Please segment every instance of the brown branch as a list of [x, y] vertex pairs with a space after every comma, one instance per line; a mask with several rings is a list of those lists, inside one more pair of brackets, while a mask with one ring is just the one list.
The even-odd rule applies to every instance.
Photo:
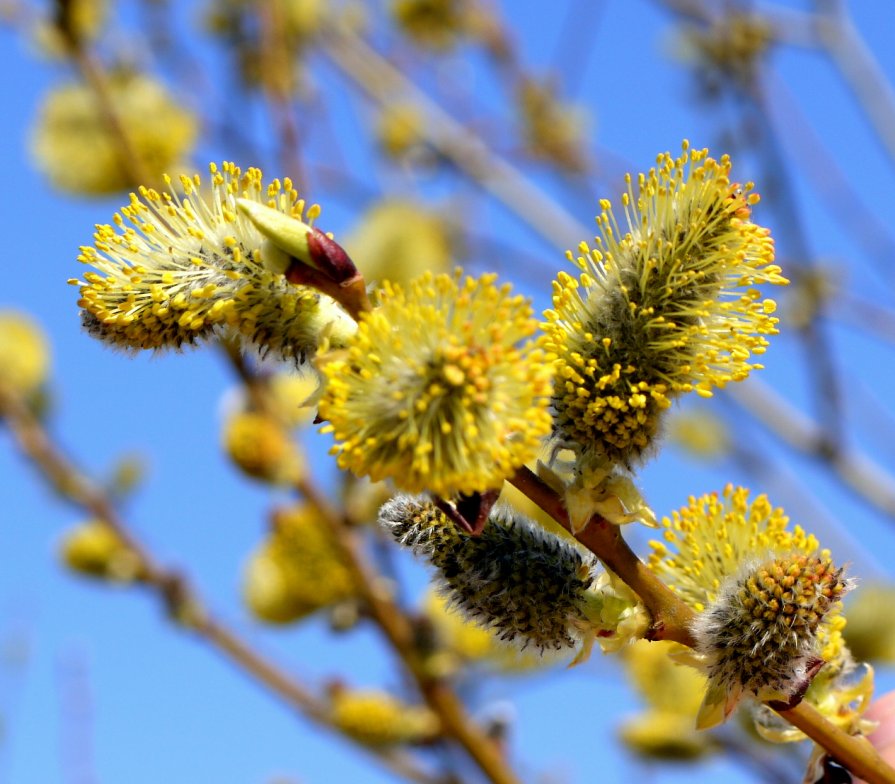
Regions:
[[[696, 614], [651, 573], [630, 549], [621, 535], [620, 528], [596, 516], [575, 537], [596, 555], [637, 593], [653, 617], [654, 639], [670, 639], [693, 647], [693, 638], [688, 626]], [[895, 773], [864, 738], [851, 736], [831, 723], [811, 705], [802, 702], [794, 708], [777, 710], [780, 715], [822, 746], [843, 765], [872, 784], [895, 784]], [[571, 532], [567, 513], [557, 493], [527, 468], [523, 468], [509, 481], [528, 496], [561, 525]]]
[[[417, 647], [415, 633], [409, 618], [392, 600], [388, 591], [384, 589], [385, 581], [370, 569], [363, 555], [356, 533], [342, 515], [309, 479], [300, 479], [295, 486], [297, 493], [317, 511], [319, 517], [327, 525], [369, 613], [415, 681], [426, 703], [439, 716], [445, 733], [463, 747], [489, 779], [496, 784], [515, 784], [516, 779], [496, 745], [489, 740], [471, 718], [454, 690], [443, 680], [432, 676], [427, 670]], [[254, 389], [262, 409], [269, 403], [263, 382], [245, 362], [236, 346], [225, 344], [226, 353], [238, 376], [250, 392]]]
[[112, 98], [107, 74], [100, 63], [84, 45], [82, 41], [70, 30], [60, 26], [59, 31], [65, 41], [69, 56], [96, 97], [98, 113], [102, 122], [111, 136], [120, 165], [129, 180], [134, 184], [151, 184], [150, 172], [134, 146], [127, 131], [122, 122]]
[[141, 542], [133, 536], [106, 494], [78, 471], [74, 464], [55, 446], [46, 430], [17, 395], [0, 384], [0, 418], [10, 429], [22, 453], [27, 456], [60, 495], [103, 522], [115, 531], [122, 542], [134, 552], [140, 563], [141, 584], [161, 598], [172, 618], [223, 655], [240, 670], [267, 687], [290, 707], [320, 726], [354, 743], [395, 773], [420, 784], [437, 784], [441, 779], [424, 771], [405, 754], [374, 750], [339, 732], [331, 722], [327, 705], [294, 678], [259, 653], [235, 632], [213, 617], [205, 608], [201, 599], [181, 573], [162, 566]]
[[384, 581], [368, 567], [355, 532], [348, 525], [311, 482], [303, 480], [296, 484], [296, 489], [320, 514], [327, 523], [371, 616], [415, 680], [421, 694], [430, 708], [438, 715], [445, 733], [463, 747], [485, 775], [495, 784], [514, 784], [518, 781], [498, 748], [471, 718], [456, 693], [445, 680], [433, 676], [427, 670], [416, 645], [414, 631], [410, 621], [382, 587]]
[[281, 168], [291, 176], [299, 192], [304, 193], [308, 187], [300, 153], [301, 138], [291, 102], [293, 56], [286, 38], [286, 27], [283, 4], [280, 0], [258, 4], [259, 27], [261, 36], [260, 47], [262, 86], [271, 120], [276, 129], [279, 145], [279, 159]]
[[795, 707], [787, 710], [778, 710], [778, 714], [820, 745], [835, 759], [848, 769], [851, 773], [873, 784], [895, 784], [895, 772], [865, 737], [850, 735], [832, 724], [813, 706], [804, 701]]
[[[627, 584], [639, 597], [652, 616], [653, 622], [650, 634], [652, 639], [672, 640], [692, 647], [693, 639], [690, 626], [695, 615], [693, 611], [662, 582], [635, 554], [621, 535], [620, 527], [597, 516], [582, 530], [575, 537]], [[508, 480], [572, 534], [569, 518], [562, 500], [555, 491], [528, 468], [524, 467]]]

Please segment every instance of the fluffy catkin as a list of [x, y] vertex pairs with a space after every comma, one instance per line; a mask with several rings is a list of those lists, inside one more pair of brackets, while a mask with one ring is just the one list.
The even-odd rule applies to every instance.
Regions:
[[481, 625], [494, 631], [501, 639], [536, 646], [539, 650], [569, 648], [577, 645], [579, 630], [590, 625], [587, 612], [596, 571], [596, 560], [582, 554], [571, 545], [542, 530], [523, 518], [513, 517], [505, 510], [494, 511], [480, 536], [473, 536], [459, 529], [431, 502], [424, 498], [403, 495], [390, 500], [380, 509], [379, 519], [397, 541], [427, 559], [438, 571], [443, 591], [452, 604]]

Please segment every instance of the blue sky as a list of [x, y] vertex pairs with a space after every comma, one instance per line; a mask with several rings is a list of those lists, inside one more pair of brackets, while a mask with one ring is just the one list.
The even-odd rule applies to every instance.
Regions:
[[[21, 670], [0, 659], [0, 784], [79, 782], [64, 770], [66, 749], [82, 732], [99, 782], [268, 782], [276, 773], [303, 782], [391, 781], [343, 742], [319, 734], [201, 644], [170, 626], [157, 603], [138, 591], [108, 589], [74, 580], [55, 565], [54, 545], [62, 531], [82, 518], [51, 496], [0, 433], [0, 641], [24, 639], [29, 653]], [[78, 274], [77, 247], [90, 241], [93, 224], [106, 222], [126, 198], [80, 201], [60, 195], [35, 171], [25, 150], [40, 96], [65, 75], [60, 65], [41, 60], [19, 35], [0, 30], [0, 79], [5, 117], [0, 133], [0, 157], [7, 184], [0, 199], [7, 286], [0, 305], [25, 310], [38, 318], [52, 340], [54, 359], [54, 432], [85, 469], [102, 478], [123, 455], [138, 453], [148, 466], [145, 482], [123, 511], [136, 530], [166, 562], [184, 567], [215, 610], [311, 684], [346, 674], [355, 685], [400, 684], [390, 656], [369, 628], [335, 638], [319, 620], [285, 631], [262, 630], [248, 618], [238, 596], [241, 563], [260, 538], [272, 493], [237, 476], [219, 450], [220, 400], [234, 380], [224, 362], [211, 350], [132, 358], [110, 351], [78, 330], [76, 291], [64, 281]], [[535, 0], [504, 3], [528, 67], [575, 67], [575, 99], [591, 111], [594, 145], [643, 171], [661, 150], [677, 150], [683, 137], [719, 153], [720, 114], [708, 115], [692, 99], [692, 82], [674, 55], [671, 18], [652, 2], [604, 2], [592, 20], [584, 2], [571, 4], [588, 22], [567, 28]], [[891, 272], [880, 274], [817, 189], [825, 174], [797, 166], [808, 145], [800, 123], [819, 138], [877, 219], [892, 225], [895, 169], [835, 70], [813, 51], [787, 47], [772, 58], [770, 101], [781, 128], [811, 255], [847, 272], [848, 289], [891, 307]], [[654, 781], [750, 781], [750, 775], [715, 761], [690, 769], [642, 771], [612, 744], [613, 727], [637, 703], [610, 660], [597, 655], [589, 665], [528, 680], [496, 679], [486, 685], [475, 706], [484, 713], [512, 699], [517, 721], [511, 749], [525, 780], [587, 782], [597, 762], [601, 780], [618, 780], [635, 770]], [[785, 451], [750, 430], [750, 446], [779, 465], [763, 488], [788, 509], [807, 488], [843, 531], [831, 531], [820, 515], [802, 525], [827, 527], [833, 549], [859, 575], [890, 575], [895, 533], [893, 523], [831, 481], [816, 464]], [[847, 386], [847, 414], [857, 443], [890, 470], [895, 469], [889, 400], [895, 393], [891, 346], [858, 327], [831, 324], [830, 337]], [[645, 492], [660, 514], [745, 475], [737, 465], [704, 466], [669, 446], [640, 476]], [[782, 334], [769, 351], [762, 379], [810, 414], [812, 398], [801, 348], [793, 335]], [[525, 230], [503, 210], [475, 200], [465, 214], [544, 262], [531, 277], [543, 282], [565, 263], [562, 254]], [[895, 76], [892, 4], [879, 0], [854, 4], [855, 23], [884, 73]], [[340, 134], [365, 115], [345, 84], [324, 68], [332, 127]], [[563, 195], [550, 175], [536, 175], [590, 232], [599, 196], [616, 195], [605, 181], [586, 185], [589, 197]], [[320, 187], [312, 196], [324, 205], [323, 227], [337, 233], [349, 230], [358, 209]], [[196, 166], [234, 154], [210, 139], [196, 151]], [[72, 718], [66, 706], [79, 689], [86, 689], [88, 716]], [[365, 174], [369, 161], [363, 148], [343, 147], [350, 163]], [[372, 184], [405, 187], [404, 181], [377, 168], [369, 172]], [[472, 75], [481, 103], [496, 89], [491, 80]], [[181, 4], [180, 25], [192, 24], [200, 4]], [[788, 225], [775, 225], [783, 253], [792, 253]], [[321, 472], [330, 471], [324, 448], [316, 447], [313, 459]], [[547, 306], [547, 286], [530, 292], [540, 309]], [[216, 57], [197, 44], [195, 55], [217, 68]], [[249, 111], [246, 129], [257, 133], [263, 123]], [[443, 183], [432, 183], [433, 199], [450, 192]], [[514, 259], [497, 260], [511, 276]], [[891, 673], [882, 671], [881, 684], [895, 685]]]

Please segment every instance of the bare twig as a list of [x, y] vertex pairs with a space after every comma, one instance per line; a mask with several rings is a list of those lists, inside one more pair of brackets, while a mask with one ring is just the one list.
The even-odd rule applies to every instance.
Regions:
[[844, 766], [853, 774], [873, 784], [895, 784], [895, 771], [882, 758], [866, 737], [850, 735], [829, 722], [816, 708], [804, 701], [795, 707], [787, 710], [778, 710], [779, 715], [788, 721], [817, 743], [823, 746], [830, 755]]
[[331, 506], [314, 485], [307, 481], [300, 481], [296, 487], [299, 493], [320, 512], [320, 516], [327, 522], [371, 616], [415, 680], [420, 692], [431, 709], [439, 716], [445, 733], [463, 747], [493, 784], [513, 784], [518, 781], [497, 747], [471, 718], [457, 695], [448, 683], [427, 671], [415, 642], [414, 631], [408, 618], [383, 589], [383, 582], [366, 563], [355, 532], [345, 525], [340, 514]]
[[291, 100], [292, 78], [292, 59], [294, 55], [285, 39], [287, 26], [283, 17], [284, 12], [283, 3], [279, 0], [259, 4], [257, 10], [259, 17], [261, 36], [260, 55], [262, 59], [262, 84], [269, 113], [277, 133], [279, 144], [279, 161], [283, 170], [291, 176], [300, 193], [308, 189], [299, 149], [302, 141]]
[[386, 105], [402, 97], [412, 102], [427, 119], [425, 133], [429, 143], [481, 186], [513, 211], [550, 243], [560, 248], [576, 247], [581, 240], [591, 235], [593, 231], [582, 225], [539, 188], [486, 146], [482, 140], [459, 123], [358, 36], [345, 30], [331, 29], [323, 40], [323, 49], [336, 66], [378, 103]]
[[895, 90], [865, 44], [849, 16], [844, 3], [827, 1], [822, 4], [827, 9], [816, 15], [815, 27], [820, 42], [839, 69], [847, 85], [851, 89], [889, 156], [895, 161]]
[[734, 384], [726, 388], [724, 393], [745, 409], [785, 442], [802, 453], [826, 463], [839, 480], [868, 502], [889, 516], [895, 517], [895, 478], [867, 456], [859, 451], [846, 447], [831, 439], [823, 429], [767, 386], [753, 378], [746, 384]]
[[[298, 681], [259, 653], [235, 632], [213, 617], [205, 608], [201, 599], [181, 573], [163, 567], [141, 542], [133, 536], [104, 492], [79, 472], [73, 463], [55, 446], [46, 430], [16, 395], [0, 385], [0, 416], [10, 429], [20, 449], [63, 497], [111, 527], [125, 545], [135, 553], [140, 563], [141, 583], [160, 598], [174, 619], [225, 656], [238, 668], [269, 689], [292, 708], [321, 727], [337, 732], [330, 720], [327, 706]], [[424, 771], [406, 755], [384, 751], [380, 752], [358, 743], [357, 747], [374, 757], [398, 775], [421, 784], [437, 784], [439, 778]]]

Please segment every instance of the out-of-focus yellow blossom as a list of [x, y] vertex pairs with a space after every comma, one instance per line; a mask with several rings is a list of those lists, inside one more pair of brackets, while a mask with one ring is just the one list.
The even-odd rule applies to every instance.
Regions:
[[841, 286], [833, 270], [820, 268], [814, 269], [800, 269], [798, 275], [794, 277], [785, 305], [783, 316], [787, 326], [798, 329], [804, 329], [820, 316], [828, 301]]
[[662, 641], [652, 642], [641, 640], [624, 649], [622, 653], [622, 661], [632, 684], [646, 704], [651, 708], [665, 712], [675, 712], [688, 717], [692, 723], [698, 713], [706, 683], [705, 676], [688, 666], [680, 664], [670, 655], [681, 648], [678, 644]]
[[345, 472], [342, 495], [347, 520], [354, 525], [363, 525], [375, 523], [381, 506], [391, 498], [394, 493], [392, 488], [388, 482], [371, 482], [367, 477], [356, 477], [352, 474]]
[[552, 163], [560, 168], [573, 173], [582, 172], [586, 166], [584, 143], [585, 124], [582, 109], [564, 105], [558, 100], [556, 86], [547, 81], [542, 82], [531, 79], [524, 79], [518, 91], [517, 100], [526, 150], [532, 156]]
[[249, 558], [244, 574], [243, 593], [247, 606], [260, 619], [271, 623], [284, 624], [300, 619], [318, 610], [352, 598], [356, 595], [355, 584], [324, 521], [320, 519], [318, 512], [309, 506], [299, 505], [274, 511], [270, 536]]
[[144, 188], [114, 218], [115, 225], [97, 225], [93, 246], [82, 247], [79, 261], [96, 269], [68, 282], [80, 287], [83, 324], [94, 337], [127, 349], [180, 348], [224, 331], [256, 346], [261, 353], [301, 362], [325, 337], [333, 347], [343, 344], [345, 336], [355, 330], [355, 323], [332, 299], [309, 287], [291, 284], [283, 277], [285, 252], [260, 232], [247, 205], [253, 205], [296, 225], [291, 239], [304, 238], [305, 261], [313, 261], [308, 239], [323, 234], [311, 225], [320, 209], [312, 205], [304, 222], [304, 206], [288, 178], [265, 186], [259, 169], [250, 168], [245, 173], [229, 162], [221, 168], [211, 164], [212, 189], [202, 197], [200, 175], [179, 178], [183, 194], [178, 194], [167, 177], [168, 192]]
[[[784, 699], [812, 683], [806, 698], [822, 710], [836, 705], [836, 720], [850, 725], [859, 721], [863, 705], [842, 704], [843, 696], [850, 688], [846, 678], [852, 667], [850, 655], [842, 640], [841, 596], [852, 586], [832, 564], [829, 551], [820, 549], [817, 539], [798, 526], [790, 529], [782, 509], [772, 507], [764, 494], [750, 501], [748, 490], [727, 485], [723, 493], [691, 498], [688, 505], [662, 521], [665, 542], [651, 541], [650, 568], [699, 614], [694, 626], [699, 654], [689, 661], [705, 669], [712, 678], [697, 722], [704, 728], [724, 720], [744, 694], [750, 693], [762, 699]], [[826, 679], [814, 678], [820, 665], [827, 669]]]
[[369, 746], [378, 747], [426, 742], [433, 739], [440, 732], [440, 723], [437, 716], [427, 707], [407, 704], [385, 691], [373, 689], [359, 690], [340, 688], [334, 691], [331, 700], [331, 714], [334, 725], [347, 735]]
[[685, 29], [685, 56], [692, 60], [706, 95], [712, 98], [725, 81], [732, 80], [739, 85], [749, 85], [754, 79], [761, 63], [773, 42], [774, 31], [770, 21], [758, 14], [748, 12], [734, 11], [717, 16], [710, 24], [698, 27], [690, 26]]
[[[109, 14], [108, 0], [69, 0], [63, 4], [57, 4], [65, 7], [67, 29], [78, 42], [89, 42], [95, 40], [103, 30]], [[33, 39], [40, 52], [52, 58], [63, 58], [68, 56], [68, 46], [56, 19], [41, 19], [36, 25], [33, 31]]]
[[[58, 189], [75, 194], [104, 195], [135, 187], [139, 184], [130, 179], [121, 159], [123, 153], [105, 122], [95, 93], [84, 83], [72, 83], [52, 90], [44, 100], [31, 136], [31, 150], [37, 166]], [[161, 184], [164, 171], [184, 165], [190, 155], [198, 133], [198, 122], [194, 114], [179, 104], [161, 83], [149, 76], [131, 71], [120, 71], [112, 73], [108, 81], [110, 99], [133, 151], [156, 184]]]
[[272, 403], [277, 416], [285, 426], [293, 428], [309, 424], [314, 418], [316, 414], [315, 396], [319, 390], [319, 378], [312, 372], [280, 372], [270, 377], [268, 386]]
[[383, 107], [379, 116], [377, 124], [376, 137], [381, 148], [389, 157], [400, 158], [420, 146], [424, 141], [425, 118], [418, 107], [410, 103], [390, 103]]
[[465, 32], [468, 8], [471, 4], [466, 0], [391, 0], [391, 12], [397, 26], [418, 45], [437, 50], [450, 49]]
[[245, 604], [256, 618], [271, 624], [288, 624], [307, 616], [321, 608], [315, 604], [311, 604], [296, 598], [292, 589], [294, 569], [289, 565], [289, 560], [282, 547], [274, 547], [268, 544], [262, 547], [251, 556], [244, 571], [243, 586], [242, 592]]
[[[332, 5], [325, 0], [278, 0], [276, 9], [282, 26], [281, 32], [294, 44], [296, 39], [305, 40], [318, 32], [325, 21]], [[208, 3], [204, 20], [207, 28], [217, 34], [229, 36], [244, 34], [249, 15], [259, 13], [252, 0], [214, 0]]]
[[643, 757], [667, 760], [693, 760], [712, 750], [713, 744], [712, 737], [695, 729], [693, 717], [678, 712], [652, 709], [648, 709], [642, 713], [623, 722], [619, 729], [619, 736], [624, 744], [630, 749]]
[[844, 633], [849, 648], [859, 661], [871, 661], [886, 664], [895, 664], [895, 587], [891, 584], [868, 584], [860, 584], [847, 606], [848, 624]]
[[225, 450], [235, 465], [250, 477], [277, 484], [289, 484], [300, 480], [306, 473], [306, 461], [298, 446], [280, 420], [264, 413], [245, 412], [232, 415], [224, 424], [223, 441]]
[[140, 578], [142, 567], [140, 556], [123, 542], [114, 528], [101, 520], [90, 520], [80, 524], [66, 532], [60, 544], [60, 555], [65, 565], [73, 571], [89, 577], [124, 582], [129, 582]]
[[582, 243], [578, 259], [568, 254], [582, 271], [578, 279], [561, 271], [554, 283], [553, 309], [546, 312], [544, 347], [558, 358], [552, 402], [555, 410], [555, 441], [578, 454], [578, 471], [604, 476], [616, 465], [629, 469], [644, 457], [659, 429], [660, 418], [674, 397], [692, 390], [705, 397], [728, 382], [743, 380], [757, 365], [749, 363], [750, 355], [764, 352], [767, 342], [764, 336], [776, 333], [775, 302], [762, 298], [755, 285], [787, 283], [773, 263], [774, 247], [768, 231], [748, 220], [758, 195], [730, 180], [731, 162], [726, 155], [718, 161], [684, 143], [682, 156], [660, 155], [656, 167], [628, 183], [628, 191], [622, 197], [625, 221], [620, 228], [608, 200], [602, 201], [596, 250]]
[[327, 16], [329, 3], [325, 0], [286, 0], [282, 3], [286, 26], [290, 33], [302, 39], [310, 38], [319, 31]]
[[437, 592], [430, 590], [423, 601], [423, 609], [427, 618], [431, 621], [441, 642], [455, 655], [470, 663], [481, 663], [505, 672], [521, 672], [550, 665], [560, 659], [555, 656], [538, 654], [529, 649], [522, 650], [517, 646], [501, 641], [496, 634], [468, 620], [458, 611], [449, 607], [444, 597]]
[[11, 390], [22, 395], [27, 395], [35, 391], [46, 381], [50, 367], [50, 349], [45, 335], [39, 325], [28, 316], [13, 310], [0, 310], [0, 382]]
[[446, 497], [498, 489], [509, 475], [536, 456], [552, 422], [546, 404], [552, 366], [529, 340], [537, 327], [526, 298], [511, 295], [509, 286], [498, 286], [494, 275], [461, 278], [459, 273], [454, 276], [425, 274], [405, 289], [387, 281], [382, 289], [379, 307], [362, 315], [358, 330], [345, 351], [332, 352], [317, 359], [326, 384], [319, 405], [320, 416], [329, 422], [322, 431], [334, 433], [339, 467], [376, 481], [390, 477], [399, 488], [412, 492], [428, 491]]
[[344, 239], [344, 246], [353, 257], [363, 260], [362, 271], [367, 281], [381, 283], [386, 280], [404, 286], [427, 271], [435, 274], [449, 272], [454, 261], [454, 249], [451, 235], [444, 221], [435, 213], [403, 200], [385, 200], [378, 203], [366, 213], [352, 233]]
[[700, 408], [693, 408], [674, 413], [669, 419], [666, 435], [670, 441], [699, 459], [716, 460], [729, 453], [731, 445], [729, 433], [723, 421], [710, 412]]

